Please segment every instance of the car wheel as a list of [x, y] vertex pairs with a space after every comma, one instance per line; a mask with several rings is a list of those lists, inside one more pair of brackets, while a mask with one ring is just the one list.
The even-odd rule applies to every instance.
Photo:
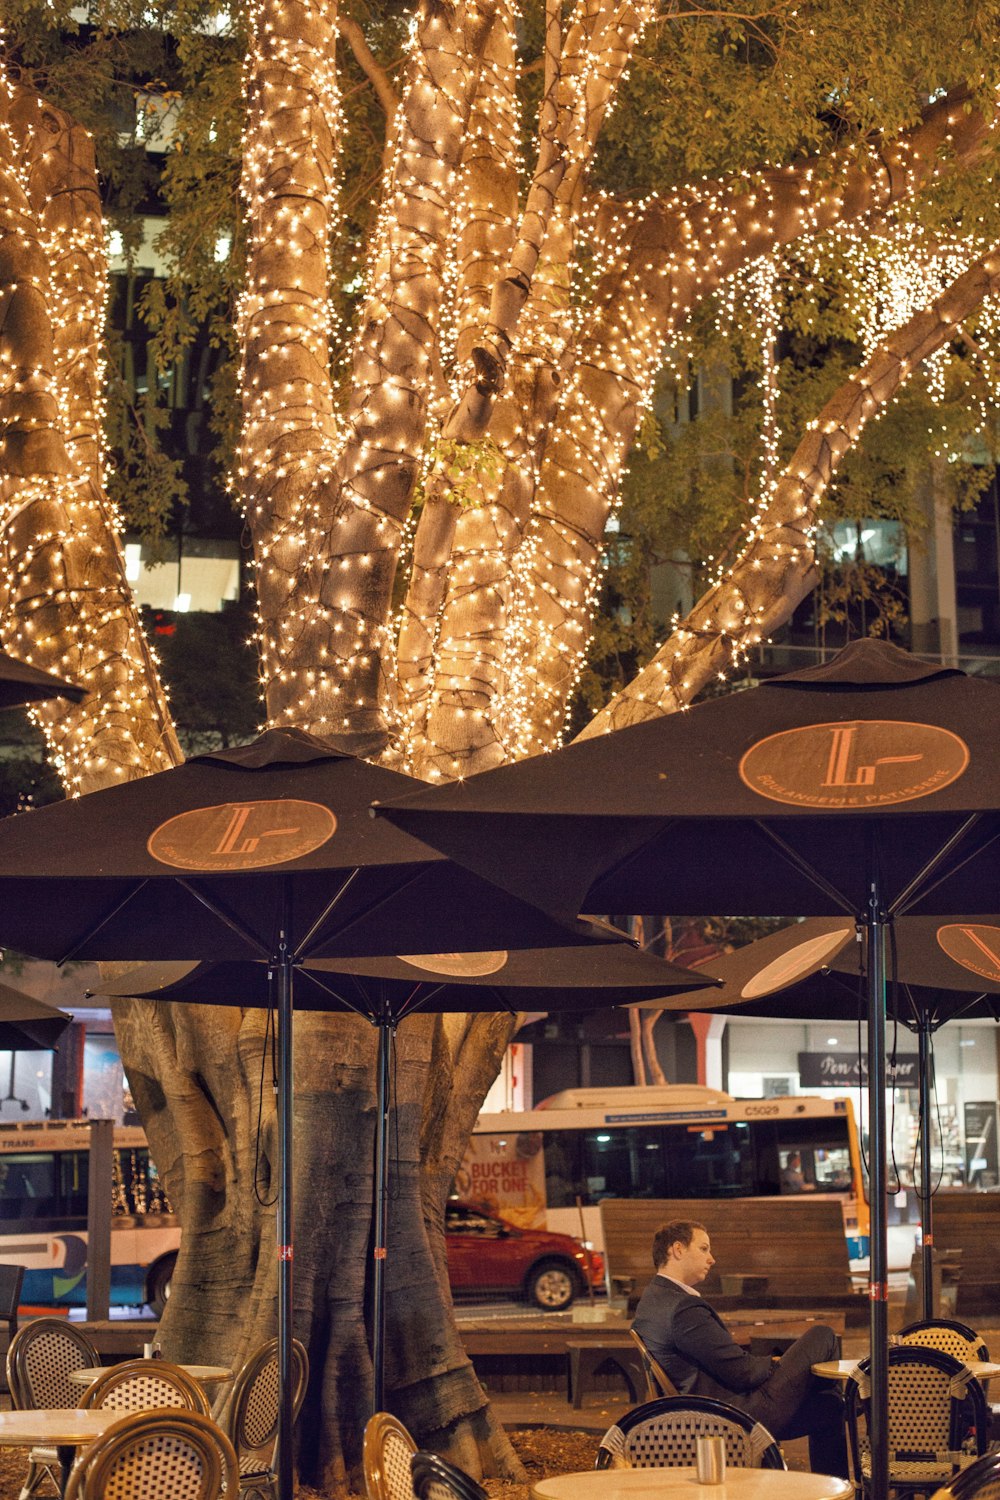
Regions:
[[554, 1261], [545, 1261], [533, 1267], [526, 1281], [527, 1298], [537, 1306], [547, 1311], [560, 1311], [570, 1306], [578, 1290], [578, 1281], [574, 1269], [564, 1262]]
[[170, 1295], [171, 1284], [176, 1262], [176, 1253], [163, 1256], [150, 1267], [146, 1280], [146, 1301], [153, 1311], [157, 1318], [161, 1317], [165, 1309], [166, 1303]]

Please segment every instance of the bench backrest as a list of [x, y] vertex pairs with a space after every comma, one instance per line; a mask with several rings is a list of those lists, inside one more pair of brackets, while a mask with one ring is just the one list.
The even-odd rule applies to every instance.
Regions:
[[971, 1308], [1000, 1307], [1000, 1264], [996, 1248], [1000, 1240], [1000, 1194], [941, 1191], [933, 1199], [933, 1221], [934, 1243], [942, 1255], [953, 1248], [961, 1251], [957, 1306]]
[[605, 1260], [612, 1281], [628, 1279], [635, 1294], [640, 1293], [652, 1276], [651, 1244], [656, 1229], [669, 1220], [696, 1220], [708, 1230], [716, 1263], [702, 1288], [710, 1295], [726, 1291], [722, 1277], [767, 1277], [767, 1294], [840, 1295], [851, 1291], [850, 1267], [841, 1206], [837, 1200], [796, 1197], [785, 1200], [765, 1199], [716, 1200], [606, 1199], [601, 1202]]

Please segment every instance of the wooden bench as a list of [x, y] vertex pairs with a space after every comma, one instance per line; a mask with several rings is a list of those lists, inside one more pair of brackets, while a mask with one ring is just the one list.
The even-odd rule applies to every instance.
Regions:
[[717, 1307], [736, 1306], [750, 1298], [758, 1306], [864, 1306], [864, 1301], [853, 1288], [840, 1202], [803, 1196], [785, 1199], [695, 1200], [605, 1199], [601, 1203], [605, 1258], [612, 1286], [622, 1287], [636, 1300], [654, 1273], [650, 1249], [655, 1231], [669, 1220], [695, 1220], [706, 1225], [716, 1263], [701, 1289]]
[[567, 1398], [577, 1410], [581, 1407], [584, 1392], [591, 1386], [594, 1376], [603, 1365], [610, 1363], [618, 1368], [628, 1387], [630, 1403], [635, 1404], [644, 1399], [645, 1381], [639, 1349], [630, 1338], [620, 1336], [599, 1341], [567, 1339]]
[[935, 1195], [933, 1202], [933, 1222], [934, 1242], [940, 1257], [953, 1249], [961, 1252], [955, 1314], [961, 1319], [964, 1313], [994, 1312], [1000, 1310], [1000, 1259], [997, 1254], [997, 1246], [1000, 1241], [1000, 1194], [944, 1190]]

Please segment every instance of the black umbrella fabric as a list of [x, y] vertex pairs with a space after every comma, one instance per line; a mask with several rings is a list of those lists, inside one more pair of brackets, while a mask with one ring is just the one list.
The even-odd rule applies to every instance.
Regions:
[[79, 703], [86, 695], [85, 689], [44, 672], [5, 653], [0, 651], [0, 709], [24, 705], [60, 697]]
[[72, 1016], [51, 1007], [17, 989], [0, 982], [0, 1051], [52, 1050], [56, 1047], [62, 1034], [72, 1021]]
[[425, 951], [431, 945], [465, 950], [605, 941], [578, 923], [562, 924], [482, 880], [390, 825], [375, 823], [367, 813], [373, 797], [397, 796], [414, 785], [412, 779], [367, 763], [358, 754], [377, 752], [383, 742], [351, 743], [348, 751], [297, 730], [270, 730], [247, 746], [198, 757], [175, 769], [0, 822], [0, 942], [37, 957], [54, 959], [261, 958], [272, 964], [278, 1020], [279, 1085], [278, 1320], [281, 1402], [279, 1496], [291, 1500], [293, 1451], [290, 1414], [292, 1295], [291, 1107], [293, 971], [309, 956]]
[[[410, 1014], [537, 1010], [587, 1010], [663, 995], [676, 990], [713, 986], [719, 982], [638, 951], [629, 941], [617, 941], [598, 946], [409, 955], [392, 957], [309, 961], [297, 971], [295, 996], [297, 1009], [352, 1012], [368, 1018], [378, 1029], [376, 1149], [373, 1227], [373, 1411], [382, 1410], [384, 1384], [387, 1145], [390, 1045], [397, 1024]], [[159, 1000], [263, 1007], [270, 1003], [267, 969], [262, 963], [234, 962], [144, 965], [100, 989], [106, 995], [132, 995]]]
[[[1000, 917], [978, 917], [957, 921], [928, 918], [903, 918], [894, 924], [887, 994], [887, 1018], [918, 1036], [919, 1164], [917, 1195], [921, 1205], [923, 1285], [923, 1316], [934, 1316], [932, 1274], [934, 1237], [933, 1228], [931, 1149], [931, 1041], [935, 1032], [950, 1020], [987, 1018], [1000, 1022]], [[668, 997], [657, 1008], [673, 1011], [732, 1013], [747, 1017], [861, 1022], [867, 1014], [866, 934], [844, 919], [806, 919], [705, 965], [702, 971], [722, 981], [721, 989]], [[640, 1009], [657, 1003], [643, 1002]]]
[[547, 755], [426, 792], [379, 812], [476, 870], [488, 864], [496, 881], [559, 910], [806, 916], [848, 913], [870, 928], [868, 1035], [873, 1216], [870, 1283], [872, 1355], [872, 1490], [875, 1500], [885, 1500], [888, 1481], [887, 1269], [885, 1207], [885, 1024], [884, 939], [888, 922], [905, 913], [953, 915], [1000, 907], [1000, 767], [995, 747], [1000, 726], [1000, 685], [920, 660], [883, 642], [864, 640], [846, 647], [831, 662]]

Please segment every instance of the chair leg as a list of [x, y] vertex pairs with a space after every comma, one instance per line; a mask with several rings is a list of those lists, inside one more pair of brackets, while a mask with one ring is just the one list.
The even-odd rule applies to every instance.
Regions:
[[31, 1461], [29, 1465], [28, 1473], [17, 1500], [35, 1500], [36, 1496], [45, 1493], [43, 1486], [47, 1478], [53, 1495], [60, 1495], [59, 1486], [54, 1474], [48, 1465]]

